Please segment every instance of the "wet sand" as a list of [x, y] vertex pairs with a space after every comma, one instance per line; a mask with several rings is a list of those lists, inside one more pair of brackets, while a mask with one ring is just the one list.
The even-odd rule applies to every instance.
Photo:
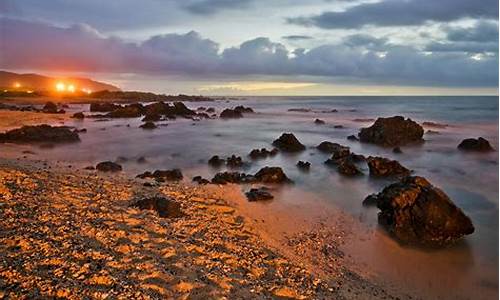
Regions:
[[16, 111], [0, 110], [0, 131], [10, 130], [11, 129], [26, 125], [48, 124], [55, 125], [62, 124], [70, 119], [70, 114], [52, 114], [36, 112], [28, 112]]

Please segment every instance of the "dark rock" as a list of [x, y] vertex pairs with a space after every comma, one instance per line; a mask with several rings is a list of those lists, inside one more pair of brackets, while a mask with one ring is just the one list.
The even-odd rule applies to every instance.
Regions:
[[147, 161], [145, 157], [143, 156], [139, 157], [136, 161], [138, 162], [136, 163], [142, 163], [140, 164], [145, 163], [147, 162]]
[[325, 121], [324, 121], [320, 119], [315, 119], [314, 123], [318, 125], [322, 125], [325, 124]]
[[93, 112], [110, 112], [117, 109], [121, 107], [121, 106], [116, 104], [110, 103], [91, 103], [90, 106], [90, 111]]
[[225, 161], [218, 156], [217, 155], [213, 155], [208, 161], [208, 164], [214, 167], [219, 167], [224, 164]]
[[332, 159], [336, 159], [348, 156], [350, 153], [350, 148], [346, 146], [341, 145], [337, 143], [327, 142], [329, 141], [325, 141], [321, 143], [316, 147], [316, 148], [321, 151], [327, 153], [331, 153], [332, 155]]
[[93, 166], [88, 166], [83, 169], [87, 170], [95, 170], [95, 167]]
[[238, 156], [232, 155], [232, 156], [227, 158], [226, 162], [228, 167], [235, 168], [240, 167], [244, 165], [242, 158]]
[[467, 151], [471, 151], [484, 152], [494, 151], [494, 150], [490, 144], [489, 141], [481, 137], [477, 139], [471, 138], [465, 139], [458, 145], [458, 149]]
[[85, 118], [85, 114], [84, 116], [83, 112], [76, 112], [78, 113], [74, 113], [72, 116], [72, 118], [79, 119], [80, 119], [80, 120]]
[[377, 203], [377, 194], [373, 194], [369, 195], [363, 200], [362, 205], [365, 206], [375, 206]]
[[287, 110], [290, 112], [310, 112], [313, 110], [306, 108], [292, 108]]
[[405, 119], [401, 116], [394, 116], [396, 117], [378, 118], [372, 126], [367, 128], [362, 128], [359, 133], [359, 137], [362, 142], [372, 143], [384, 146], [399, 146], [414, 142], [423, 141], [422, 137], [424, 132], [423, 128], [417, 123], [409, 119]]
[[54, 103], [49, 101], [43, 106], [42, 111], [45, 113], [58, 113], [58, 108], [56, 104]]
[[252, 159], [254, 159], [265, 158], [269, 156], [273, 156], [277, 154], [278, 150], [275, 148], [274, 148], [270, 151], [265, 148], [260, 148], [262, 149], [254, 149], [249, 153], [249, 157]]
[[161, 120], [161, 115], [157, 114], [146, 114], [144, 118], [141, 120], [144, 122], [157, 122]]
[[195, 110], [200, 111], [206, 111], [206, 107], [199, 107]]
[[122, 171], [122, 169], [121, 165], [111, 161], [105, 161], [97, 164], [95, 168], [99, 171], [106, 172], [117, 172]]
[[349, 140], [354, 141], [359, 141], [358, 137], [357, 137], [354, 135], [350, 135], [346, 138]]
[[242, 113], [254, 113], [253, 109], [249, 107], [247, 107], [240, 105], [241, 106], [236, 106], [234, 109], [234, 111]]
[[152, 122], [150, 122], [148, 121], [138, 127], [145, 129], [149, 129], [149, 130], [157, 128], [157, 125]]
[[305, 150], [307, 148], [302, 144], [301, 144], [295, 136], [291, 133], [283, 133], [281, 136], [272, 143], [273, 145], [283, 151], [288, 152], [296, 152]]
[[179, 181], [183, 179], [183, 177], [182, 173], [180, 169], [173, 169], [169, 170], [156, 170], [152, 173], [148, 171], [145, 172], [136, 176], [138, 178], [144, 179], [147, 178], [152, 178], [156, 180], [157, 182], [172, 181]]
[[25, 143], [38, 142], [61, 143], [72, 142], [76, 142], [80, 141], [78, 134], [67, 127], [55, 127], [48, 125], [44, 124], [42, 125], [30, 126], [26, 126], [8, 131], [4, 133], [0, 133], [0, 142]]
[[277, 184], [286, 183], [292, 183], [292, 182], [286, 175], [280, 167], [262, 167], [254, 176], [258, 182], [267, 183], [279, 183]]
[[116, 118], [133, 118], [140, 117], [142, 114], [142, 109], [139, 107], [135, 105], [128, 105], [130, 106], [120, 107], [106, 114], [105, 117]]
[[252, 202], [257, 201], [264, 201], [271, 200], [275, 197], [270, 193], [266, 187], [262, 187], [260, 188], [253, 188], [249, 191], [245, 193], [246, 197], [247, 197], [248, 201]]
[[397, 161], [381, 157], [371, 157], [370, 155], [367, 159], [368, 166], [370, 171], [370, 175], [379, 177], [396, 176], [407, 176], [410, 174], [410, 170], [404, 167]]
[[340, 159], [340, 160], [337, 165], [337, 170], [340, 174], [348, 176], [353, 176], [357, 175], [362, 174], [362, 173], [353, 162], [351, 159], [347, 159], [343, 158], [345, 159]]
[[394, 153], [399, 154], [403, 153], [400, 147], [396, 147], [394, 148], [393, 148], [392, 152]]
[[401, 182], [394, 183], [384, 188], [380, 193], [375, 196], [377, 206], [381, 211], [379, 214], [379, 223], [383, 224], [400, 242], [433, 246], [438, 246], [456, 241], [465, 235], [474, 233], [474, 227], [470, 219], [449, 198], [443, 191], [432, 185], [424, 178], [415, 176], [402, 179]]
[[211, 182], [215, 184], [222, 184], [233, 183], [237, 184], [242, 183], [250, 183], [255, 182], [255, 178], [251, 175], [248, 175], [244, 173], [234, 172], [221, 172], [217, 174], [212, 178]]
[[334, 125], [335, 130], [336, 129], [341, 129], [345, 127], [342, 125]]
[[211, 107], [210, 107], [206, 109], [206, 112], [209, 113], [214, 113], [215, 112], [215, 108]]
[[177, 115], [185, 116], [189, 116], [196, 115], [196, 112], [186, 107], [184, 103], [180, 102], [175, 102], [173, 103], [174, 107], [174, 113]]
[[440, 132], [433, 130], [428, 130], [427, 129], [426, 134], [431, 135], [439, 135], [440, 133]]
[[192, 178], [192, 181], [197, 183], [201, 185], [209, 184], [210, 182], [209, 180], [205, 179], [200, 176], [196, 176]]
[[136, 207], [142, 210], [153, 210], [157, 212], [160, 217], [165, 218], [176, 218], [184, 216], [184, 214], [181, 210], [180, 204], [168, 198], [157, 196], [156, 197], [146, 198], [139, 200], [129, 206]]
[[221, 118], [225, 119], [236, 118], [242, 118], [243, 116], [241, 112], [233, 110], [234, 109], [225, 109], [221, 112], [220, 117]]
[[[169, 115], [174, 114], [173, 111], [173, 106], [171, 106], [161, 101], [149, 104], [144, 107], [144, 112], [146, 116], [154, 116]], [[150, 120], [153, 121], [155, 120]]]
[[311, 166], [310, 162], [298, 161], [299, 162], [295, 165], [300, 169], [305, 171], [309, 171], [310, 169], [310, 164]]

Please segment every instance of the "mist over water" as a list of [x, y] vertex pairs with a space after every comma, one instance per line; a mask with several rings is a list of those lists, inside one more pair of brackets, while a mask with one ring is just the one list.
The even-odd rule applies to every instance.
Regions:
[[[135, 175], [146, 170], [181, 168], [188, 180], [197, 174], [210, 179], [216, 172], [224, 170], [208, 167], [207, 160], [214, 155], [225, 157], [234, 154], [250, 162], [247, 154], [254, 148], [272, 148], [271, 142], [285, 132], [292, 132], [308, 149], [298, 154], [279, 154], [272, 158], [253, 161], [243, 172], [253, 173], [264, 166], [280, 166], [295, 183], [286, 197], [274, 199], [285, 204], [308, 200], [301, 197], [301, 191], [307, 191], [350, 214], [371, 230], [368, 239], [352, 243], [353, 257], [376, 273], [384, 274], [389, 282], [399, 280], [418, 289], [435, 291], [427, 293], [433, 297], [456, 295], [488, 297], [498, 292], [498, 152], [476, 154], [459, 152], [456, 147], [465, 138], [481, 136], [489, 140], [494, 148], [498, 150], [498, 97], [250, 97], [245, 100], [186, 103], [192, 109], [202, 106], [216, 108], [218, 113], [224, 108], [240, 105], [252, 107], [257, 112], [235, 120], [207, 120], [195, 121], [184, 119], [158, 123], [159, 127], [152, 131], [140, 129], [141, 119], [115, 119], [103, 122], [93, 119], [68, 121], [65, 125], [88, 129], [80, 135], [82, 142], [50, 148], [35, 148], [36, 158], [58, 161], [82, 167], [105, 160], [116, 160], [119, 156], [128, 159], [122, 163], [125, 172]], [[313, 148], [323, 141], [335, 142], [348, 146], [357, 154], [382, 156], [394, 159], [442, 189], [472, 218], [476, 231], [457, 246], [437, 251], [427, 251], [400, 246], [378, 227], [376, 219], [377, 209], [364, 207], [360, 204], [367, 195], [381, 190], [390, 180], [376, 180], [366, 176], [351, 178], [344, 177], [323, 163], [329, 157]], [[424, 134], [424, 144], [402, 147], [403, 154], [393, 154], [392, 149], [346, 140], [347, 135], [357, 134], [359, 128], [370, 126], [375, 118], [396, 115], [409, 117], [420, 123], [427, 121], [449, 125], [445, 128], [423, 128], [439, 131], [439, 134]], [[19, 153], [32, 147], [20, 145], [2, 145], [1, 149], [7, 153]], [[300, 160], [311, 161], [311, 170], [307, 173], [299, 171], [295, 165]], [[70, 105], [69, 112], [89, 111], [88, 105]], [[289, 112], [289, 108], [307, 108], [311, 112]], [[140, 164], [135, 161], [140, 156], [146, 157], [148, 163]], [[314, 125], [315, 118], [324, 120], [326, 125]], [[344, 128], [333, 128], [340, 124]], [[368, 175], [366, 165], [363, 170]]]

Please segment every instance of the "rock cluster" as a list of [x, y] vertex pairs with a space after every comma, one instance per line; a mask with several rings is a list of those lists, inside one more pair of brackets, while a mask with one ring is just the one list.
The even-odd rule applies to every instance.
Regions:
[[179, 181], [183, 179], [183, 175], [180, 169], [173, 169], [169, 170], [156, 170], [153, 172], [147, 171], [143, 173], [136, 176], [138, 178], [144, 179], [147, 178], [151, 178], [158, 182], [173, 181]]
[[69, 129], [68, 127], [62, 126], [59, 127], [42, 124], [43, 125], [29, 126], [24, 126], [20, 128], [10, 130], [4, 133], [0, 133], [0, 142], [25, 143], [39, 143], [43, 142], [58, 143], [77, 142], [80, 141], [78, 133]]

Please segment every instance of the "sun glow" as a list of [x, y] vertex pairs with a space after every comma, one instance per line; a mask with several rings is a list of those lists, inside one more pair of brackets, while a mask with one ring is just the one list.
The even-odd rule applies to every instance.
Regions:
[[68, 92], [74, 93], [75, 91], [75, 86], [73, 85], [69, 85], [67, 88]]
[[14, 88], [20, 88], [21, 87], [21, 83], [17, 82], [16, 81], [13, 85]]
[[59, 81], [56, 85], [56, 90], [60, 92], [62, 92], [66, 90], [66, 85], [64, 83], [60, 82]]

